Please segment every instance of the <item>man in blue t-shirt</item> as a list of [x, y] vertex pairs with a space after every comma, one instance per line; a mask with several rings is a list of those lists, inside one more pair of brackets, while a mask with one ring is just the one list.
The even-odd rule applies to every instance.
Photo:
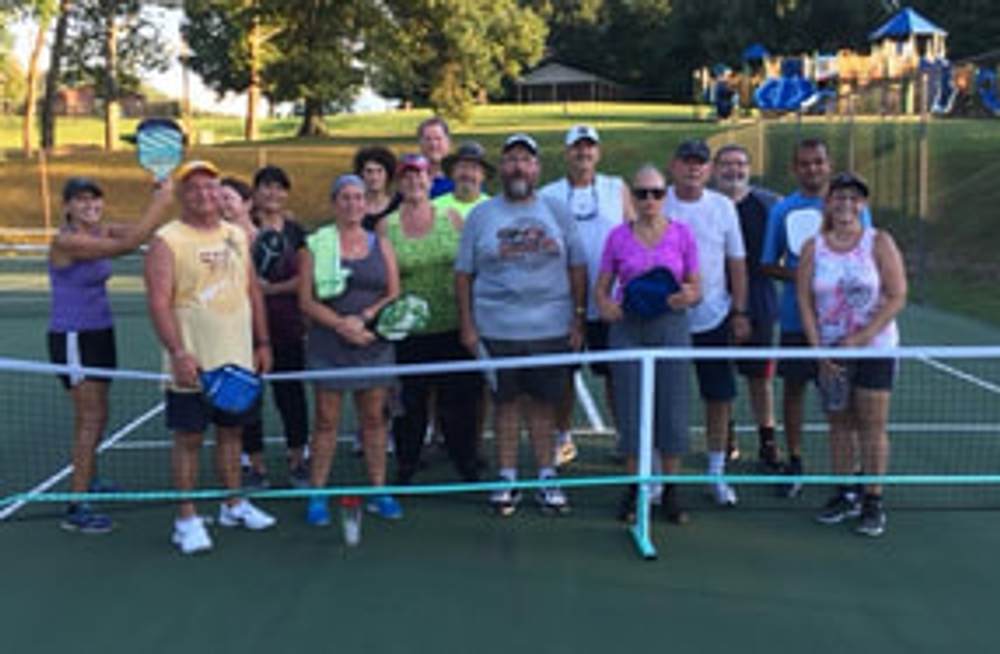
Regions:
[[[799, 188], [774, 207], [769, 214], [761, 260], [761, 268], [763, 272], [784, 282], [779, 315], [781, 347], [808, 347], [800, 319], [795, 280], [801, 249], [808, 240], [818, 233], [822, 222], [823, 199], [826, 194], [832, 170], [828, 147], [823, 140], [810, 138], [798, 142], [793, 153], [792, 170], [798, 182]], [[788, 475], [801, 475], [803, 471], [801, 440], [807, 382], [816, 378], [816, 361], [804, 359], [784, 359], [779, 362], [778, 373], [783, 379], [783, 415], [788, 458], [785, 470]], [[802, 493], [802, 483], [793, 483], [782, 486], [780, 493], [788, 497], [795, 497]], [[862, 224], [871, 226], [871, 215], [866, 207], [861, 216]]]

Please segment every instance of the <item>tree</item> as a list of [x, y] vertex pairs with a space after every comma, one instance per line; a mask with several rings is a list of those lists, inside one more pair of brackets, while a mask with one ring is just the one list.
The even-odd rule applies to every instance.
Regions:
[[50, 64], [46, 75], [45, 92], [42, 110], [41, 139], [41, 148], [48, 150], [54, 147], [55, 141], [55, 117], [54, 112], [57, 90], [62, 67], [63, 54], [65, 47], [70, 12], [73, 7], [73, 0], [59, 0], [59, 6], [54, 39], [50, 52]]
[[26, 157], [32, 154], [32, 141], [37, 103], [38, 82], [40, 73], [39, 68], [46, 35], [49, 30], [52, 19], [58, 8], [56, 0], [30, 0], [22, 6], [22, 16], [32, 18], [36, 24], [36, 31], [29, 58], [24, 99], [24, 112], [22, 124], [22, 149]]
[[191, 66], [219, 94], [229, 91], [242, 92], [248, 90], [254, 77], [252, 66], [255, 48], [259, 62], [259, 86], [274, 102], [291, 101], [301, 103], [304, 110], [299, 135], [324, 134], [323, 114], [350, 106], [363, 80], [363, 60], [366, 55], [365, 38], [375, 24], [384, 19], [380, 0], [303, 0], [293, 3], [277, 0], [256, 0], [252, 3], [224, 0], [187, 0], [188, 20], [184, 28], [192, 53]]
[[384, 93], [401, 95], [412, 100], [427, 100], [439, 114], [465, 120], [476, 97], [483, 93], [499, 93], [504, 79], [515, 78], [525, 66], [533, 65], [541, 58], [547, 33], [545, 22], [531, 7], [521, 5], [515, 0], [387, 0], [388, 20], [381, 24], [382, 30], [371, 42], [373, 82], [376, 88]]
[[263, 14], [261, 3], [256, 0], [185, 0], [186, 19], [182, 27], [182, 33], [193, 54], [186, 64], [202, 78], [203, 82], [221, 96], [228, 92], [247, 93], [247, 102], [244, 135], [248, 141], [259, 137], [256, 116], [260, 95], [272, 95], [263, 84], [262, 72], [278, 55], [272, 43], [282, 24], [273, 13]]

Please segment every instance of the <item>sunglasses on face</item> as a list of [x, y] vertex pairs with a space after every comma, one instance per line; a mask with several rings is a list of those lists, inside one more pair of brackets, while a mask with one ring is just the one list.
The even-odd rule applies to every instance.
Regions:
[[635, 188], [632, 192], [634, 197], [638, 200], [643, 200], [651, 198], [658, 200], [660, 200], [664, 198], [666, 194], [666, 189], [662, 188]]

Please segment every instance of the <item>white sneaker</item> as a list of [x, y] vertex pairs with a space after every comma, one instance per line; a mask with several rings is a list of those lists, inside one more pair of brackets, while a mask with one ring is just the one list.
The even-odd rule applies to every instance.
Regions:
[[197, 516], [185, 519], [176, 519], [174, 523], [174, 530], [172, 536], [172, 542], [180, 549], [182, 553], [187, 555], [211, 550], [213, 545], [201, 517]]
[[247, 499], [242, 499], [236, 504], [231, 506], [224, 503], [220, 505], [219, 524], [226, 527], [243, 526], [251, 530], [262, 530], [274, 526], [277, 522], [275, 518], [253, 505]]
[[731, 507], [736, 506], [738, 499], [734, 489], [725, 482], [714, 483], [710, 488], [710, 492], [716, 503], [720, 506], [724, 506]]
[[570, 511], [570, 506], [567, 497], [560, 487], [546, 487], [536, 490], [536, 501], [543, 512], [558, 515], [564, 515]]

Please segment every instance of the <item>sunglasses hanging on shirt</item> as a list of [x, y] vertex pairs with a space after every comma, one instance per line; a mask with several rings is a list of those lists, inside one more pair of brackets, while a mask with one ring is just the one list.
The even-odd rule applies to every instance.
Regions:
[[575, 188], [570, 186], [568, 194], [567, 203], [574, 218], [578, 221], [589, 221], [597, 218], [599, 213], [599, 202], [595, 183], [586, 188]]

